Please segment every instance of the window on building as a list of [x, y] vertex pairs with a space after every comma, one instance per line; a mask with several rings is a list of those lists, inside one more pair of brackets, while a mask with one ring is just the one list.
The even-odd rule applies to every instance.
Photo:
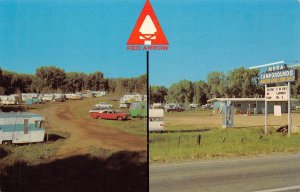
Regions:
[[28, 134], [29, 132], [29, 120], [28, 119], [24, 119], [24, 134]]
[[39, 128], [42, 128], [43, 126], [43, 121], [41, 121], [40, 124]]

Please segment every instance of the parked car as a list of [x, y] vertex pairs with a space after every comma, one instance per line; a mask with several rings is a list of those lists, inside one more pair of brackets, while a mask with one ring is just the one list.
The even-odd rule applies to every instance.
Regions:
[[99, 107], [94, 107], [88, 111], [90, 112], [88, 113], [97, 112], [101, 112], [107, 109]]
[[189, 108], [191, 109], [195, 109], [198, 108], [198, 104], [189, 104]]
[[104, 111], [95, 112], [91, 112], [90, 115], [92, 118], [99, 119], [104, 119], [119, 120], [119, 121], [128, 119], [131, 116], [127, 113], [121, 112], [122, 111], [112, 110], [102, 110]]
[[184, 110], [184, 108], [178, 104], [168, 104], [166, 110], [168, 112], [176, 111], [179, 112], [183, 112]]
[[95, 106], [100, 108], [107, 109], [112, 109], [113, 105], [108, 104], [105, 102], [101, 102], [95, 105]]

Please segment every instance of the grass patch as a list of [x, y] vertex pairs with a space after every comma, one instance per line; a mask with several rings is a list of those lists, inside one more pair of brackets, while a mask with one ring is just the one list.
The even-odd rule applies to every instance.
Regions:
[[114, 151], [107, 149], [99, 148], [95, 147], [91, 147], [89, 150], [89, 154], [92, 156], [96, 157], [107, 158], [113, 154], [114, 152]]
[[56, 152], [62, 141], [59, 141], [50, 143], [47, 144], [43, 143], [29, 144], [25, 145], [5, 146], [5, 150], [9, 151], [9, 155], [2, 159], [1, 160], [1, 164], [0, 168], [2, 168], [6, 166], [11, 165], [17, 162], [22, 161], [23, 161], [31, 165], [33, 165], [41, 163], [45, 161], [49, 158], [53, 156]]
[[0, 151], [0, 169], [13, 164], [17, 162], [23, 161], [30, 165], [34, 165], [39, 164], [45, 162], [49, 159], [55, 155], [58, 149], [63, 143], [66, 138], [70, 137], [69, 133], [57, 131], [51, 131], [47, 134], [49, 134], [49, 138], [54, 136], [55, 139], [51, 139], [46, 143], [47, 142], [41, 143], [37, 143], [17, 145], [5, 145], [1, 146]]
[[147, 119], [145, 118], [140, 119], [138, 118], [132, 118], [132, 119], [124, 121], [110, 120], [98, 120], [100, 121], [107, 125], [115, 128], [120, 129], [127, 133], [137, 135], [142, 135], [146, 136], [147, 130], [146, 132], [147, 126]]
[[[259, 128], [226, 129], [212, 128], [207, 132], [195, 133], [183, 133], [161, 134], [150, 134], [150, 161], [152, 162], [157, 161], [162, 162], [179, 161], [187, 159], [212, 158], [219, 157], [230, 157], [250, 155], [265, 154], [276, 152], [291, 152], [300, 150], [300, 134], [294, 134], [289, 138], [280, 133], [276, 133], [272, 130], [273, 133], [265, 136], [260, 134], [263, 129]], [[201, 135], [200, 145], [198, 142], [199, 135]]]

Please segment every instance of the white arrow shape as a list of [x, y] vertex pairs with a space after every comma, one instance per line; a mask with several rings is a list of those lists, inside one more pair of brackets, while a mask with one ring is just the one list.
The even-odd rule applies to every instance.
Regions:
[[139, 31], [140, 32], [143, 34], [155, 34], [153, 33], [157, 32], [157, 30], [150, 16], [148, 15], [147, 15], [144, 20], [143, 23], [140, 28]]

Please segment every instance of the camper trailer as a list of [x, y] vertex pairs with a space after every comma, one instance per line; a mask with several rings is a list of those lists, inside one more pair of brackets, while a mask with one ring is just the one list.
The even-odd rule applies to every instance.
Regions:
[[55, 97], [55, 95], [53, 94], [44, 94], [42, 98], [42, 101], [53, 101]]
[[54, 99], [55, 101], [64, 102], [65, 100], [66, 99], [64, 94], [62, 93], [55, 93], [54, 95]]
[[22, 93], [21, 95], [23, 103], [24, 102], [26, 102], [26, 100], [29, 100], [33, 98], [38, 98], [38, 94], [34, 93]]
[[146, 117], [147, 115], [147, 108], [146, 104], [147, 106], [146, 102], [145, 102], [139, 101], [141, 102], [133, 102], [130, 104], [130, 108], [129, 111], [131, 116], [134, 117]]
[[0, 98], [0, 104], [5, 105], [14, 105], [19, 103], [18, 100], [18, 96], [16, 95], [1, 95]]
[[147, 100], [147, 95], [133, 94], [135, 95], [124, 95], [124, 96], [120, 98], [120, 108], [127, 108], [129, 107], [131, 103], [136, 102], [148, 101]]
[[24, 103], [29, 105], [38, 103], [42, 103], [42, 96], [37, 95], [39, 94], [33, 93], [22, 93], [22, 102], [24, 102]]
[[69, 94], [65, 94], [66, 99], [71, 100], [82, 100], [83, 98], [82, 94], [80, 93], [74, 93], [76, 94], [72, 93], [67, 93]]
[[164, 131], [164, 110], [162, 109], [149, 109], [149, 132], [158, 131], [162, 131], [160, 132]]
[[42, 115], [25, 112], [13, 112], [5, 113], [1, 112], [0, 115], [0, 144], [10, 143], [19, 144], [24, 143], [28, 143], [43, 142], [45, 133], [45, 129], [43, 128], [43, 124], [44, 118]]
[[91, 91], [92, 94], [96, 97], [101, 97], [107, 94], [106, 91]]

